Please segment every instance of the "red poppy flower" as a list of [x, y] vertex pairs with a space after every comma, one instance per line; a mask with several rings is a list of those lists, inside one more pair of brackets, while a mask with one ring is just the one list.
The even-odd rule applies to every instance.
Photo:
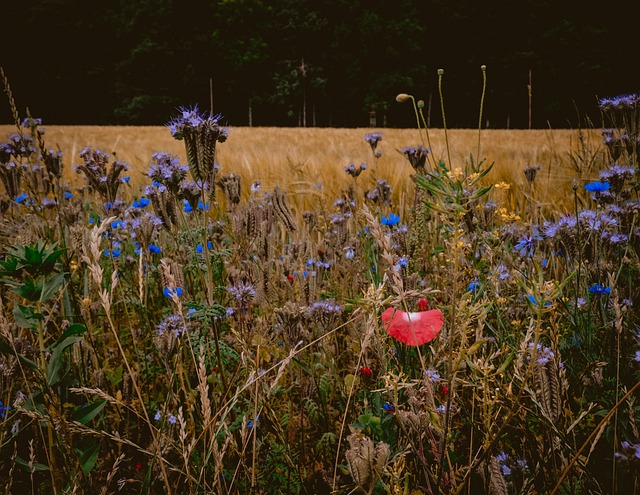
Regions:
[[292, 285], [294, 281], [294, 279], [293, 275], [287, 275], [287, 279]]
[[363, 366], [360, 371], [361, 375], [368, 377], [372, 377], [372, 370], [367, 366]]
[[382, 318], [386, 331], [389, 335], [402, 342], [412, 346], [419, 346], [434, 339], [441, 329], [443, 324], [443, 315], [441, 311], [437, 309], [427, 311], [415, 312], [406, 312], [392, 308], [383, 311]]
[[428, 302], [426, 299], [422, 298], [418, 301], [417, 307], [419, 312], [427, 311], [429, 308]]

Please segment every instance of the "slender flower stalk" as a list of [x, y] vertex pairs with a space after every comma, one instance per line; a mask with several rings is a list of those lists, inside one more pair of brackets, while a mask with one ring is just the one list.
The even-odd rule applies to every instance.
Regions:
[[444, 104], [444, 100], [442, 88], [442, 81], [444, 73], [444, 69], [438, 69], [437, 73], [438, 75], [438, 88], [441, 106], [442, 115], [443, 119], [443, 123], [445, 138], [449, 169], [452, 165], [451, 159], [449, 142], [448, 137], [446, 119], [446, 114]]

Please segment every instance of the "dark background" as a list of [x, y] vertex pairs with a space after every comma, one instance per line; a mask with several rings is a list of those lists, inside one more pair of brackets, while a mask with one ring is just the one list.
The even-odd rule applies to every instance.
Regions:
[[[446, 70], [442, 82], [448, 127], [477, 127], [483, 76], [479, 66], [486, 63], [488, 80], [483, 125], [495, 128], [525, 128], [529, 127], [528, 82], [532, 74], [532, 128], [562, 128], [601, 124], [597, 98], [638, 91], [640, 84], [638, 67], [635, 4], [625, 0], [591, 9], [585, 1], [541, 0], [275, 0], [270, 2], [258, 0], [36, 0], [6, 2], [3, 8], [1, 64], [9, 81], [22, 117], [28, 109], [47, 124], [164, 124], [180, 106], [197, 104], [203, 109], [210, 109], [210, 79], [213, 83], [214, 107], [229, 125], [369, 127], [369, 111], [376, 111], [377, 126], [410, 127], [417, 125], [410, 105], [395, 103], [396, 93], [405, 92], [425, 101], [431, 127], [442, 127], [437, 68]], [[0, 123], [12, 123], [7, 98], [0, 105]]]

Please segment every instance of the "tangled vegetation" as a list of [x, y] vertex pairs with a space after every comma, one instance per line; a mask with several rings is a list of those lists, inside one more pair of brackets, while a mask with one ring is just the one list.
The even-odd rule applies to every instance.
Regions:
[[258, 494], [631, 493], [637, 489], [640, 443], [637, 423], [640, 350], [638, 322], [640, 247], [637, 151], [639, 97], [632, 95], [602, 100], [608, 162], [599, 164], [600, 178], [567, 191], [575, 210], [551, 216], [539, 209], [534, 188], [539, 166], [522, 169], [531, 190], [521, 211], [512, 211], [503, 199], [508, 183], [489, 184], [490, 164], [472, 157], [465, 163], [433, 159], [420, 102], [405, 94], [397, 99], [413, 104], [423, 141], [402, 149], [402, 166], [413, 168], [412, 206], [399, 216], [388, 181], [377, 173], [376, 162], [385, 151], [383, 133], [366, 134], [372, 157], [367, 165], [346, 165], [342, 195], [307, 211], [293, 211], [283, 189], [264, 191], [254, 182], [247, 200], [242, 199], [240, 177], [216, 162], [216, 151], [228, 137], [219, 117], [183, 107], [166, 130], [184, 141], [188, 164], [165, 152], [150, 157], [146, 186], [132, 192], [125, 163], [103, 150], [88, 148], [79, 153], [81, 188], [63, 181], [64, 156], [48, 148], [38, 118], [20, 119], [5, 80], [17, 130], [0, 148], [1, 210], [0, 307], [0, 488], [5, 493], [254, 493]]

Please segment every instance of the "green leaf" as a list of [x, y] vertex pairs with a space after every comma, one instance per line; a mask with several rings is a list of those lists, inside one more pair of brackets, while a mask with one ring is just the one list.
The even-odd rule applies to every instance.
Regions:
[[18, 326], [22, 328], [29, 328], [33, 329], [36, 327], [35, 320], [43, 320], [43, 314], [35, 312], [34, 308], [28, 306], [24, 306], [16, 303], [13, 310], [14, 318]]
[[53, 277], [49, 280], [43, 283], [43, 287], [42, 292], [40, 298], [40, 302], [45, 302], [51, 298], [63, 287], [65, 274], [63, 273], [58, 273]]
[[74, 414], [74, 420], [82, 424], [87, 424], [99, 414], [105, 406], [107, 402], [106, 400], [104, 400], [79, 408]]
[[[17, 354], [17, 357], [23, 365], [27, 366], [30, 370], [38, 370], [38, 365], [34, 362], [20, 354]], [[15, 352], [4, 340], [0, 340], [0, 354], [8, 355], [12, 356], [16, 356]]]
[[491, 190], [493, 186], [491, 185], [474, 191], [470, 199], [474, 199], [479, 198], [483, 196]]
[[38, 301], [40, 299], [43, 288], [41, 284], [44, 282], [44, 278], [42, 278], [37, 282], [33, 279], [29, 277], [24, 279], [22, 284], [13, 289], [13, 292], [26, 299], [29, 301], [34, 302]]
[[49, 466], [44, 464], [34, 462], [30, 467], [29, 462], [26, 461], [19, 456], [16, 456], [15, 460], [16, 464], [30, 473], [41, 472], [50, 470]]
[[75, 453], [79, 460], [82, 471], [86, 476], [95, 466], [99, 456], [100, 444], [95, 439], [91, 438], [83, 442], [81, 447], [74, 448]]
[[59, 382], [60, 378], [60, 375], [63, 363], [62, 354], [65, 349], [75, 343], [80, 342], [84, 338], [81, 336], [69, 336], [59, 343], [55, 345], [47, 366], [48, 385], [51, 386]]
[[73, 324], [58, 338], [57, 343], [63, 342], [66, 338], [74, 335], [78, 335], [82, 334], [87, 331], [86, 327], [81, 324]]

